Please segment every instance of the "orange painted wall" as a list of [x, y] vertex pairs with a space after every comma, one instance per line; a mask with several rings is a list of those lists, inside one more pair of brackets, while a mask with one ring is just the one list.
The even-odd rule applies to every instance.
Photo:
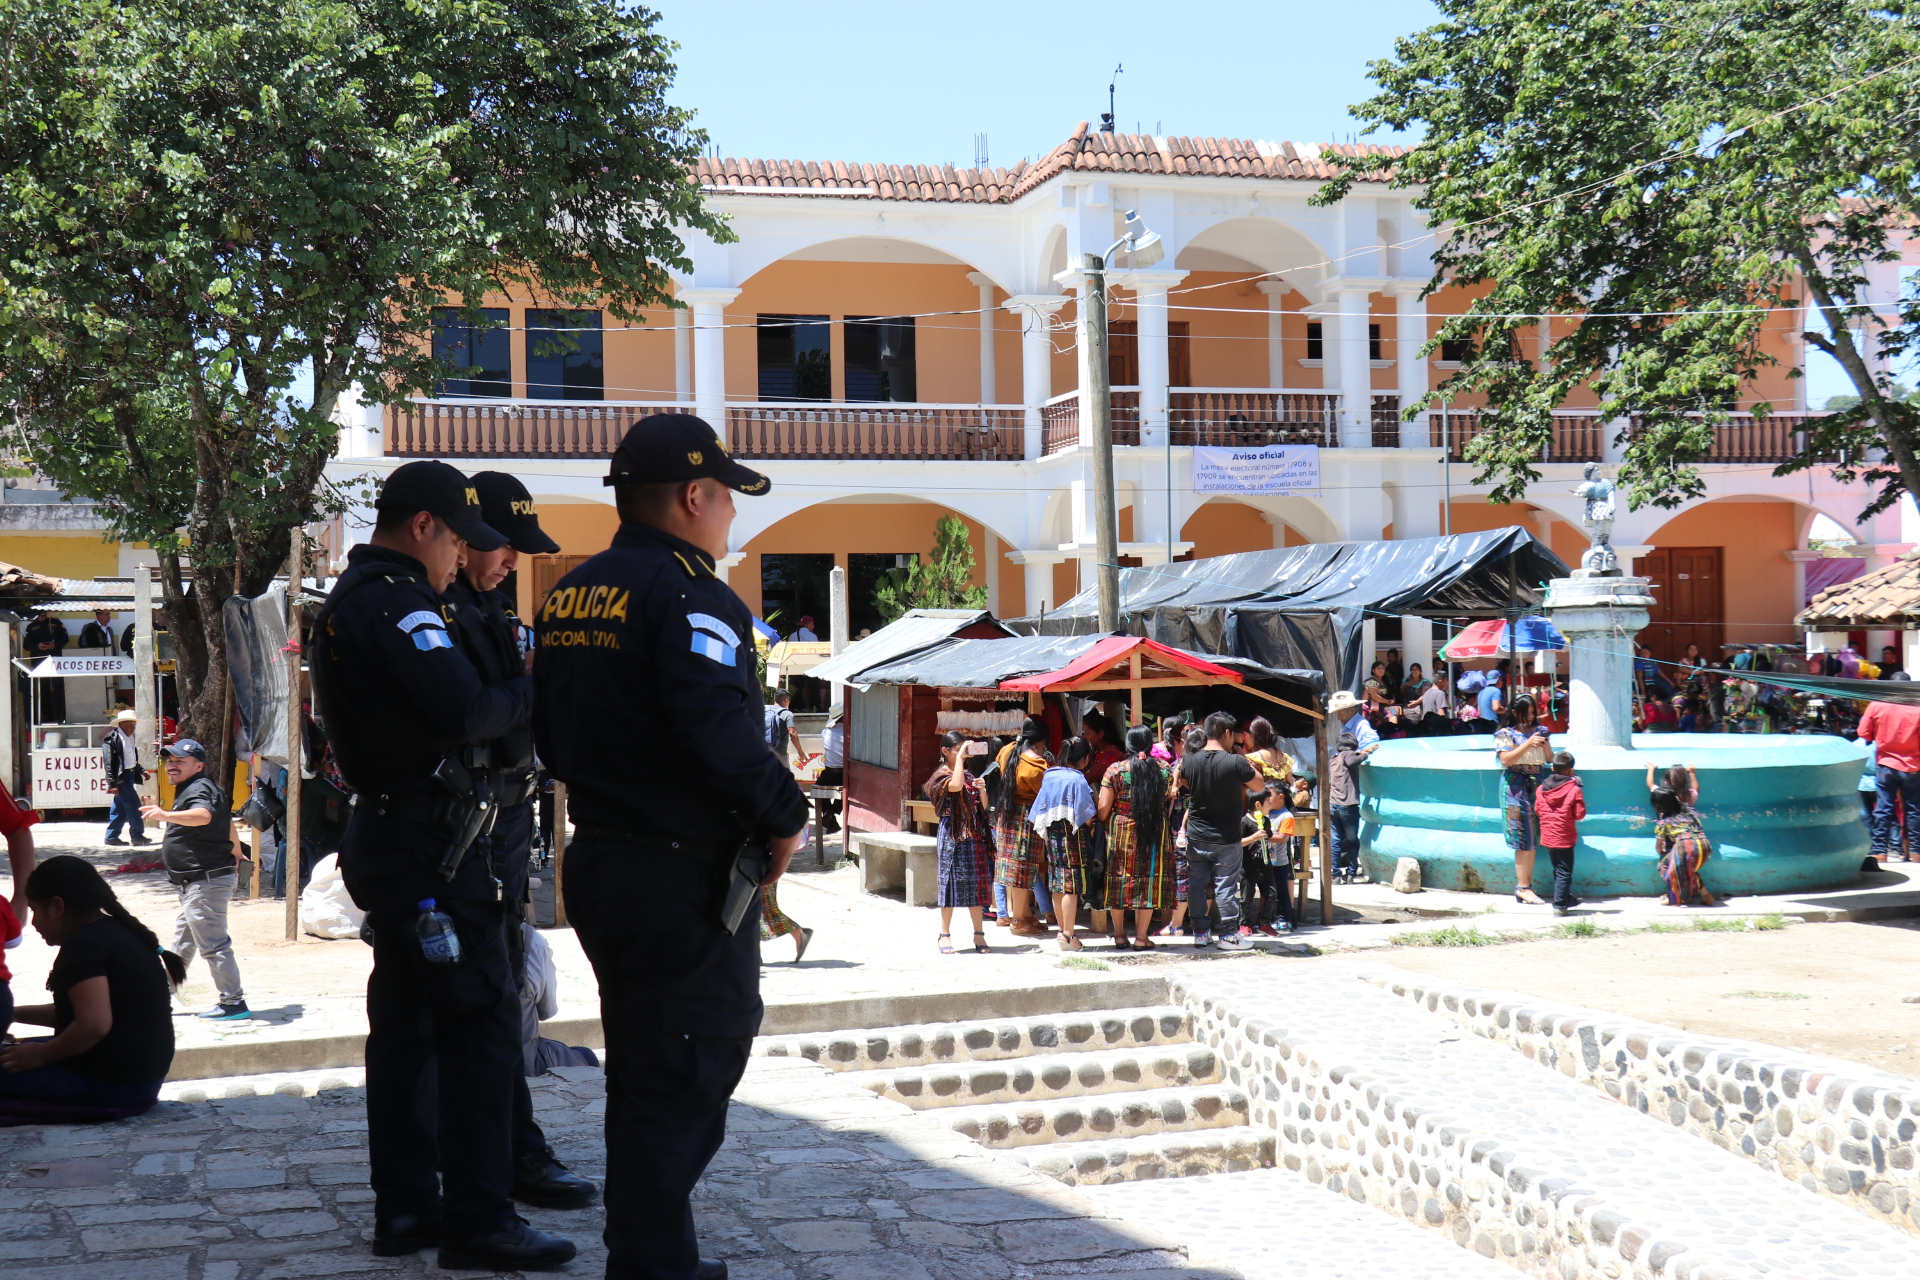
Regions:
[[[970, 404], [980, 402], [978, 314], [925, 315], [934, 311], [978, 312], [980, 291], [967, 279], [969, 268], [962, 265], [805, 261], [780, 261], [766, 267], [741, 286], [741, 296], [726, 309], [727, 394], [730, 400], [758, 400], [757, 335], [753, 326], [759, 314], [826, 315], [836, 319], [848, 316], [916, 315], [917, 398], [920, 402]], [[996, 403], [1016, 404], [1021, 401], [1020, 341], [1017, 316], [999, 309], [995, 314]], [[831, 332], [834, 397], [844, 396], [843, 330], [836, 323]], [[1006, 296], [996, 291], [997, 303]]]
[[1273, 549], [1275, 530], [1258, 510], [1240, 503], [1228, 501], [1212, 501], [1200, 507], [1182, 528], [1181, 539], [1195, 543], [1190, 559], [1201, 559], [1247, 551]]
[[612, 504], [602, 503], [562, 502], [536, 495], [540, 525], [560, 546], [560, 553], [570, 555], [594, 554], [608, 547], [620, 523]]
[[[729, 571], [728, 582], [757, 616], [761, 610], [761, 554], [834, 554], [838, 566], [845, 567], [849, 553], [895, 554], [913, 552], [925, 557], [933, 548], [937, 521], [951, 512], [945, 507], [927, 503], [824, 504], [805, 509], [775, 524], [745, 545], [745, 558]], [[1001, 608], [1009, 617], [1024, 613], [1024, 571], [999, 556]], [[985, 535], [982, 527], [967, 521], [976, 562], [972, 582], [985, 584]]]
[[1798, 508], [1789, 502], [1715, 501], [1686, 510], [1656, 530], [1651, 542], [1656, 547], [1722, 547], [1726, 640], [1731, 643], [1794, 642], [1801, 635], [1790, 623], [1798, 607], [1793, 599], [1794, 569], [1785, 552], [1794, 549]]

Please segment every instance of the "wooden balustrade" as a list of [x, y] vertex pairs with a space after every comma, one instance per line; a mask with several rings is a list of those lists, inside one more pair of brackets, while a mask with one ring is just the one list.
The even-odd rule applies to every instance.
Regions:
[[673, 411], [677, 406], [634, 404], [524, 404], [447, 401], [409, 401], [385, 406], [385, 451], [388, 456], [447, 458], [608, 458], [631, 423], [652, 413]]
[[[1602, 460], [1606, 422], [1594, 414], [1555, 414], [1551, 439], [1532, 460], [1540, 463], [1597, 462]], [[1471, 411], [1451, 411], [1444, 414], [1437, 410], [1429, 414], [1429, 432], [1432, 448], [1450, 448], [1452, 461], [1464, 461], [1466, 447], [1484, 428], [1481, 414]]]
[[[1079, 397], [1077, 392], [1057, 398], [1042, 408], [1043, 431], [1042, 454], [1050, 454], [1078, 446], [1080, 438]], [[1137, 391], [1115, 390], [1110, 392], [1113, 439], [1114, 446], [1137, 446], [1140, 442], [1139, 396]]]
[[1371, 415], [1371, 443], [1373, 448], [1399, 448], [1401, 441], [1401, 422], [1399, 414], [1400, 401], [1397, 395], [1377, 395], [1372, 396]]
[[1247, 392], [1174, 392], [1170, 398], [1170, 426], [1173, 444], [1247, 448], [1271, 444], [1311, 444], [1334, 448], [1339, 442], [1337, 418], [1338, 395], [1251, 391]]

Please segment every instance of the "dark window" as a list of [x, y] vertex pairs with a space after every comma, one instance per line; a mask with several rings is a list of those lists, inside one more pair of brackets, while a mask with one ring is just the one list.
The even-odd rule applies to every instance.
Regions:
[[433, 355], [440, 365], [463, 376], [445, 378], [438, 387], [437, 395], [511, 397], [512, 391], [510, 364], [510, 313], [507, 309], [485, 308], [478, 312], [484, 323], [473, 323], [469, 314], [455, 307], [434, 308]]
[[1306, 345], [1307, 351], [1306, 358], [1312, 360], [1319, 360], [1324, 359], [1323, 323], [1309, 321], [1306, 327]]
[[758, 395], [762, 401], [831, 399], [830, 330], [827, 316], [762, 314], [758, 316]]
[[883, 623], [874, 601], [874, 591], [885, 574], [895, 568], [918, 564], [918, 555], [910, 552], [898, 554], [872, 553], [853, 553], [848, 555], [848, 599], [850, 639], [857, 639], [863, 630], [877, 630]]
[[796, 631], [803, 615], [813, 618], [812, 632], [822, 641], [831, 640], [829, 609], [829, 576], [834, 564], [834, 555], [827, 554], [763, 554], [761, 558], [762, 586], [762, 618], [784, 638]]
[[1379, 360], [1383, 358], [1381, 351], [1381, 326], [1371, 323], [1368, 327], [1368, 350], [1369, 360]]
[[915, 326], [913, 318], [849, 317], [844, 320], [844, 368], [846, 400], [853, 401], [879, 401], [910, 402], [918, 399], [915, 360]]
[[528, 397], [533, 399], [598, 401], [604, 399], [603, 344], [600, 313], [596, 310], [530, 310], [526, 312], [526, 338]]
[[1472, 356], [1472, 343], [1464, 339], [1443, 339], [1440, 348], [1440, 359], [1447, 362], [1462, 363], [1469, 361]]

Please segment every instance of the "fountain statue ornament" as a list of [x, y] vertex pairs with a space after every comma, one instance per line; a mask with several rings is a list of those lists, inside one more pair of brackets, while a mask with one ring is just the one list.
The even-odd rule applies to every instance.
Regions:
[[1616, 508], [1614, 484], [1599, 474], [1598, 463], [1586, 463], [1583, 481], [1574, 487], [1573, 492], [1584, 499], [1583, 523], [1588, 531], [1592, 544], [1582, 557], [1580, 569], [1575, 572], [1574, 577], [1617, 577], [1622, 575], [1617, 556], [1609, 541]]

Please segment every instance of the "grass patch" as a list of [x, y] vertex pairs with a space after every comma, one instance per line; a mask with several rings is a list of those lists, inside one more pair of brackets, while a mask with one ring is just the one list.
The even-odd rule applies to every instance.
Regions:
[[1603, 936], [1611, 932], [1591, 920], [1584, 919], [1576, 921], [1557, 924], [1545, 936], [1556, 938], [1589, 938]]
[[1790, 922], [1784, 914], [1776, 912], [1751, 920], [1752, 927], [1757, 930], [1766, 931], [1778, 930], [1786, 928]]
[[1107, 970], [1111, 967], [1107, 962], [1081, 955], [1069, 954], [1061, 957], [1057, 962], [1055, 967], [1086, 970]]
[[1644, 927], [1643, 932], [1659, 934], [1669, 934], [1691, 932], [1692, 926], [1684, 923], [1661, 921], [1655, 921]]
[[1474, 947], [1496, 945], [1512, 940], [1511, 935], [1482, 933], [1475, 925], [1464, 929], [1457, 926], [1449, 926], [1433, 930], [1402, 933], [1392, 936], [1391, 943], [1396, 946], [1450, 947]]
[[1701, 917], [1692, 920], [1692, 926], [1695, 931], [1708, 932], [1745, 932], [1749, 924], [1745, 918], [1713, 917]]
[[1726, 993], [1723, 998], [1795, 1001], [1811, 999], [1808, 994], [1784, 991], [1740, 990]]

